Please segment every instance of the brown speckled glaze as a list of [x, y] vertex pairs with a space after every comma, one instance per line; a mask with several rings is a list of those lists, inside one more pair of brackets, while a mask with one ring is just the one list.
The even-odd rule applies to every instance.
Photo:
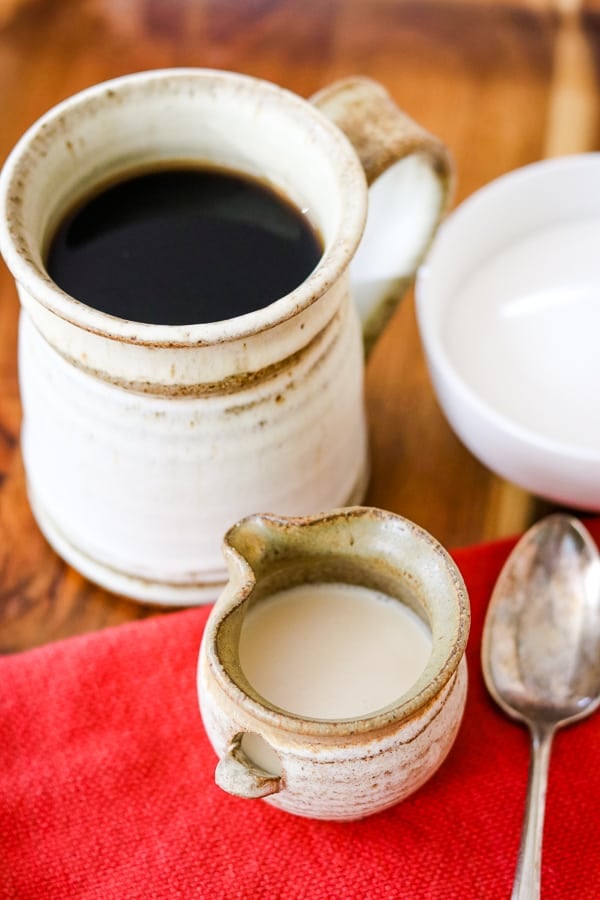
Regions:
[[[226, 576], [220, 552], [221, 537], [231, 524], [254, 510], [267, 507], [283, 514], [304, 514], [362, 500], [368, 475], [367, 433], [363, 399], [363, 353], [383, 323], [392, 306], [387, 283], [364, 330], [351, 294], [349, 266], [360, 244], [367, 210], [367, 185], [361, 160], [344, 134], [318, 107], [275, 85], [234, 73], [197, 69], [140, 72], [91, 87], [49, 111], [23, 137], [8, 158], [0, 178], [0, 248], [15, 279], [22, 307], [19, 359], [24, 418], [22, 446], [31, 504], [39, 525], [54, 548], [79, 571], [110, 590], [142, 600], [176, 605], [214, 600]], [[324, 254], [313, 272], [291, 293], [249, 314], [217, 322], [170, 326], [124, 320], [93, 309], [57, 288], [44, 269], [44, 252], [63, 211], [96, 184], [137, 169], [174, 159], [213, 164], [265, 178], [308, 213], [324, 240]], [[380, 104], [382, 88], [359, 79], [355, 85], [366, 118], [368, 93]], [[361, 146], [360, 114], [354, 108], [350, 138]], [[390, 121], [371, 136], [370, 146], [395, 127], [388, 102]], [[411, 148], [399, 143], [388, 159]], [[430, 168], [439, 181], [437, 163]]]
[[[411, 157], [419, 157], [435, 173], [439, 186], [439, 194], [432, 210], [430, 222], [419, 247], [407, 270], [401, 271], [381, 283], [361, 313], [366, 357], [374, 345], [410, 284], [417, 267], [424, 258], [438, 226], [451, 204], [455, 182], [453, 161], [447, 147], [438, 139], [398, 108], [393, 99], [381, 84], [365, 77], [351, 76], [336, 81], [313, 96], [312, 101], [348, 135], [364, 169], [368, 185], [372, 186], [378, 179], [398, 163]], [[397, 196], [398, 207], [402, 206], [402, 197]]]
[[[470, 619], [468, 599], [462, 578], [449, 555], [427, 532], [400, 516], [373, 508], [351, 507], [312, 517], [286, 519], [270, 515], [256, 515], [239, 522], [226, 536], [225, 543], [230, 579], [208, 621], [201, 648], [198, 671], [199, 701], [205, 728], [220, 759], [215, 777], [222, 788], [248, 798], [265, 797], [269, 803], [298, 815], [324, 819], [356, 819], [387, 808], [411, 794], [437, 770], [451, 748], [461, 720], [466, 697], [467, 677], [464, 654]], [[312, 580], [358, 584], [387, 593], [412, 608], [431, 627], [433, 644], [429, 663], [413, 688], [388, 707], [361, 718], [336, 721], [302, 718], [275, 707], [257, 693], [245, 677], [238, 660], [239, 635], [245, 613], [251, 605], [270, 593]], [[239, 745], [244, 732], [259, 734], [278, 755], [283, 774], [276, 778], [249, 763]]]

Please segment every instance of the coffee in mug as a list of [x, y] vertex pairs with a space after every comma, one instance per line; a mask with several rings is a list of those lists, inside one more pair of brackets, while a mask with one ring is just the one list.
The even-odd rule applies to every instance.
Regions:
[[144, 323], [179, 325], [219, 321], [250, 313], [288, 294], [304, 281], [316, 266], [323, 252], [322, 240], [306, 214], [266, 182], [237, 172], [168, 160], [149, 170], [121, 175], [116, 181], [94, 188], [92, 195], [79, 200], [63, 219], [51, 239], [46, 260], [48, 273], [62, 290], [90, 306], [114, 316]]

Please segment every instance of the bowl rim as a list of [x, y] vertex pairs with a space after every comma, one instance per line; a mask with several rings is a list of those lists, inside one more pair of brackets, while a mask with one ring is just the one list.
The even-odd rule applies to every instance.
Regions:
[[542, 452], [549, 456], [583, 463], [600, 465], [600, 450], [552, 437], [520, 423], [485, 400], [469, 380], [460, 375], [452, 362], [439, 327], [440, 316], [433, 313], [427, 295], [431, 272], [436, 263], [436, 254], [446, 241], [453, 226], [476, 214], [509, 186], [530, 182], [532, 178], [546, 178], [559, 171], [582, 169], [600, 170], [600, 152], [590, 152], [537, 161], [508, 172], [481, 187], [463, 201], [458, 206], [441, 226], [426, 259], [417, 272], [415, 283], [415, 303], [419, 330], [428, 361], [436, 371], [436, 379], [449, 385], [462, 405], [470, 407], [479, 417], [514, 441]]

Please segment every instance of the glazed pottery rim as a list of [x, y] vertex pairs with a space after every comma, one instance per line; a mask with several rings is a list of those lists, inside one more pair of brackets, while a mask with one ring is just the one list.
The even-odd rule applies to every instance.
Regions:
[[[25, 132], [8, 156], [0, 175], [0, 249], [16, 281], [43, 306], [60, 318], [86, 331], [129, 343], [154, 346], [204, 346], [242, 339], [290, 320], [324, 295], [345, 271], [361, 239], [367, 212], [366, 178], [356, 152], [343, 132], [311, 103], [283, 87], [260, 78], [219, 69], [183, 67], [147, 70], [124, 75], [86, 88], [52, 107]], [[22, 197], [30, 168], [43, 163], [44, 143], [52, 132], [84, 115], [94, 115], [98, 108], [113, 105], [132, 92], [143, 95], [157, 85], [183, 88], [187, 83], [202, 91], [218, 85], [233, 95], [245, 91], [249, 97], [258, 95], [289, 119], [303, 124], [307, 140], [319, 145], [338, 173], [340, 215], [334, 234], [327, 240], [319, 264], [296, 289], [256, 311], [216, 322], [168, 325], [135, 322], [104, 313], [78, 300], [59, 288], [46, 271], [32, 256], [31, 243], [21, 216]]]
[[[453, 678], [464, 656], [470, 628], [470, 607], [467, 590], [458, 567], [448, 552], [429, 532], [405, 517], [374, 507], [354, 506], [303, 517], [287, 517], [271, 514], [253, 514], [242, 519], [227, 532], [224, 539], [224, 545], [229, 556], [238, 566], [241, 580], [236, 589], [214, 616], [209, 617], [203, 638], [208, 663], [218, 684], [232, 702], [261, 724], [300, 735], [309, 735], [323, 739], [360, 736], [366, 733], [406, 723], [433, 702]], [[443, 657], [436, 666], [432, 675], [428, 675], [429, 663], [411, 689], [400, 696], [397, 701], [367, 715], [351, 718], [327, 719], [295, 714], [276, 706], [257, 693], [260, 700], [251, 696], [230, 676], [217, 651], [217, 639], [220, 628], [231, 613], [249, 599], [255, 584], [254, 574], [248, 562], [229, 543], [229, 534], [241, 526], [258, 521], [284, 528], [312, 525], [318, 526], [342, 518], [348, 520], [365, 517], [385, 521], [395, 520], [406, 528], [412, 538], [425, 542], [436, 555], [444, 568], [452, 587], [451, 592], [455, 607], [455, 629]]]

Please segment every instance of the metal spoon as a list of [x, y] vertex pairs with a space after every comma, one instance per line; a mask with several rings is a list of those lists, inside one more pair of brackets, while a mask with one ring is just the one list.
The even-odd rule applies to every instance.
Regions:
[[493, 591], [483, 631], [482, 664], [486, 685], [493, 698], [508, 715], [525, 723], [530, 729], [532, 742], [527, 801], [512, 900], [534, 900], [540, 893], [541, 851], [547, 779], [551, 746], [555, 730], [590, 714], [600, 704], [600, 556], [592, 537], [580, 522], [565, 515], [552, 515], [535, 524], [519, 542], [506, 562]]

